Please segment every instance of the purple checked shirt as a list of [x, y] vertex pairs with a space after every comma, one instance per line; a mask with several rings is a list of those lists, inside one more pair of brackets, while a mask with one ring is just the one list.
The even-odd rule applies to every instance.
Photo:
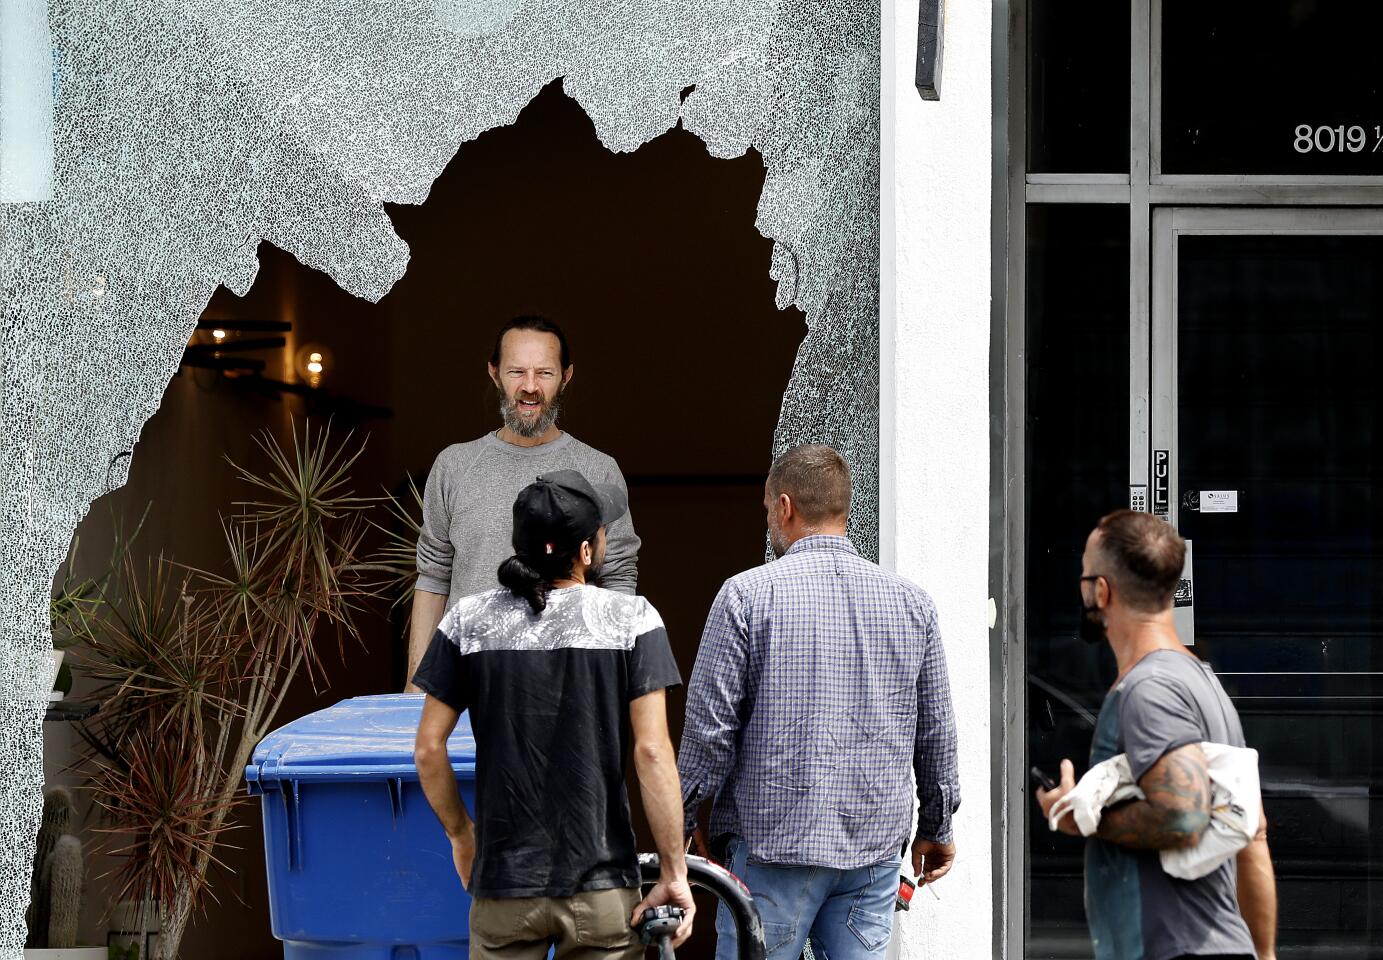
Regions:
[[855, 869], [896, 856], [911, 836], [911, 773], [915, 773], [920, 807], [917, 836], [943, 842], [952, 840], [951, 817], [959, 802], [957, 740], [945, 659], [933, 603], [924, 590], [860, 557], [846, 537], [817, 535], [802, 538], [778, 560], [733, 577], [724, 584], [709, 614], [689, 687], [679, 759], [687, 833], [694, 827], [696, 809], [712, 796], [711, 835], [733, 834], [746, 840], [750, 857], [765, 862]]

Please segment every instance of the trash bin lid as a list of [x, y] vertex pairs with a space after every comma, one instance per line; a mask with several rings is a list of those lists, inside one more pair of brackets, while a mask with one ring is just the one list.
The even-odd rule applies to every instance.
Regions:
[[[413, 753], [424, 698], [423, 694], [391, 694], [348, 699], [293, 721], [269, 734], [256, 748], [245, 773], [253, 794], [272, 781], [417, 779]], [[461, 777], [474, 777], [475, 746], [467, 713], [462, 715], [448, 742], [448, 753], [454, 771]]]

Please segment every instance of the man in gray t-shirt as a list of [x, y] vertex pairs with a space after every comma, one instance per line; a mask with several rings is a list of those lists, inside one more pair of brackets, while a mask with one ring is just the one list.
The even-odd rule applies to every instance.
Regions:
[[[522, 316], [509, 321], [498, 333], [488, 372], [496, 388], [503, 425], [499, 430], [469, 442], [450, 445], [439, 454], [426, 481], [422, 527], [417, 546], [418, 575], [412, 609], [407, 676], [410, 680], [446, 611], [459, 599], [496, 588], [498, 565], [512, 553], [513, 505], [519, 492], [542, 474], [574, 469], [594, 483], [610, 484], [626, 490], [624, 478], [615, 460], [557, 428], [563, 391], [574, 373], [566, 337], [555, 323], [540, 317]], [[635, 594], [639, 540], [628, 512], [608, 526], [606, 559], [593, 580], [598, 586], [630, 595]]]
[[[1205, 877], [1191, 881], [1172, 878], [1161, 869], [1159, 850], [1196, 846], [1210, 822], [1210, 782], [1202, 742], [1246, 746], [1237, 712], [1212, 671], [1179, 641], [1173, 624], [1172, 602], [1183, 564], [1185, 543], [1170, 525], [1151, 515], [1119, 510], [1102, 519], [1086, 543], [1081, 581], [1081, 636], [1092, 643], [1108, 641], [1118, 661], [1118, 679], [1102, 705], [1091, 749], [1091, 765], [1123, 753], [1146, 798], [1107, 808], [1086, 849], [1086, 911], [1097, 960], [1172, 960], [1183, 957], [1241, 957], [1267, 960], [1275, 956], [1276, 893], [1264, 822], [1256, 839], [1236, 857]], [[1075, 785], [1072, 762], [1062, 760], [1060, 786], [1036, 793], [1044, 814]], [[1060, 824], [1065, 832], [1079, 834], [1070, 814]]]
[[[1098, 836], [1088, 841], [1085, 855], [1087, 916], [1099, 956], [1159, 958], [1192, 955], [1254, 955], [1252, 940], [1238, 909], [1234, 860], [1195, 882], [1176, 879], [1163, 872], [1157, 850], [1132, 849]], [[1177, 749], [1205, 741], [1245, 747], [1238, 715], [1208, 664], [1184, 651], [1153, 650], [1136, 663], [1105, 699], [1096, 727], [1090, 758], [1092, 764], [1126, 753], [1134, 780], [1140, 780], [1165, 756]], [[1100, 950], [1107, 943], [1113, 950]]]

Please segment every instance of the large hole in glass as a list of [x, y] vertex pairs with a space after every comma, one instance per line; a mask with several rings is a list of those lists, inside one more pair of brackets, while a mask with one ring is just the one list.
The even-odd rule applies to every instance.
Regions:
[[[498, 325], [516, 313], [541, 313], [562, 323], [571, 341], [576, 371], [562, 425], [581, 440], [616, 458], [626, 477], [641, 549], [639, 587], [665, 619], [684, 678], [689, 676], [706, 610], [723, 579], [763, 560], [762, 488], [784, 391], [806, 326], [800, 311], [775, 309], [770, 242], [753, 227], [765, 170], [757, 153], [721, 161], [680, 126], [628, 155], [607, 152], [581, 108], [562, 93], [560, 81], [547, 86], [510, 125], [463, 145], [421, 206], [389, 208], [397, 230], [413, 251], [408, 272], [377, 305], [354, 297], [278, 248], [261, 245], [259, 278], [243, 299], [220, 288], [205, 310], [195, 352], [225, 361], [180, 369], [135, 449], [128, 484], [96, 503], [79, 529], [78, 567], [95, 572], [105, 560], [114, 517], [132, 525], [152, 503], [133, 552], [140, 558], [160, 554], [213, 570], [226, 561], [219, 516], [250, 493], [223, 458], [262, 467], [253, 436], [268, 428], [287, 441], [289, 426], [310, 411], [319, 422], [332, 415], [334, 433], [369, 434], [365, 453], [353, 470], [354, 489], [365, 496], [387, 489], [405, 498], [408, 475], [421, 484], [438, 451], [497, 428], [500, 421], [485, 367]], [[210, 913], [190, 926], [181, 954], [212, 960], [276, 955], [279, 946], [270, 933], [259, 812], [248, 804], [239, 811], [225, 870], [213, 870]], [[351, 696], [397, 691], [403, 684], [405, 640], [384, 604], [360, 617], [362, 643], [324, 643], [327, 688], [297, 681], [275, 725]], [[103, 891], [94, 883], [82, 917], [84, 938], [104, 943]], [[687, 956], [710, 956], [715, 938], [709, 909]], [[271, 381], [303, 383], [323, 364], [318, 388], [286, 392]], [[49, 739], [50, 780], [61, 779], [62, 745]], [[674, 740], [680, 735], [681, 690], [668, 697]], [[237, 343], [282, 336], [284, 345], [240, 350]], [[635, 802], [641, 849], [653, 849]], [[288, 323], [288, 331], [254, 326]], [[110, 864], [92, 863], [93, 878]]]

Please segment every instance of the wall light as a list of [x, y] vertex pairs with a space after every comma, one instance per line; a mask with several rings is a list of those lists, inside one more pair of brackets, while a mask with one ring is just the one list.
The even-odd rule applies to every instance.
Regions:
[[320, 387], [322, 381], [329, 373], [333, 365], [333, 358], [330, 350], [319, 344], [310, 343], [300, 347], [295, 356], [295, 365], [299, 378], [309, 386], [315, 388]]

